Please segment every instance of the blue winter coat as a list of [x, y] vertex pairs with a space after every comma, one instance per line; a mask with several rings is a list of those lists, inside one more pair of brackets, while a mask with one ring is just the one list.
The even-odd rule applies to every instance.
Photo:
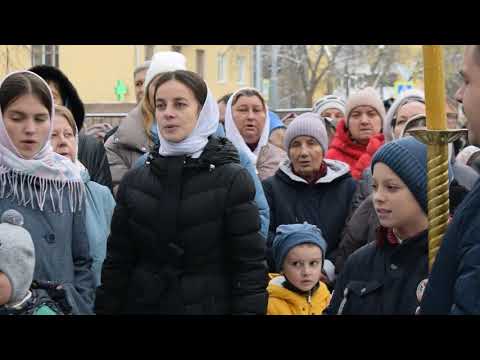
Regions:
[[480, 181], [477, 181], [474, 187], [458, 208], [444, 238], [435, 262], [421, 303], [421, 314], [480, 314], [480, 210]]
[[91, 180], [87, 170], [81, 174], [84, 181], [86, 190], [86, 230], [89, 241], [90, 255], [92, 258], [92, 270], [94, 274], [94, 282], [96, 287], [100, 286], [101, 282], [101, 274], [103, 261], [105, 260], [106, 254], [107, 239], [110, 232], [111, 221], [115, 206], [115, 202], [110, 189]]
[[93, 314], [93, 307], [95, 292], [93, 273], [91, 269], [92, 261], [89, 251], [89, 245], [86, 228], [85, 202], [82, 206], [82, 210], [75, 213], [70, 212], [68, 197], [65, 193], [63, 199], [63, 213], [53, 212], [50, 201], [46, 201], [44, 211], [39, 211], [37, 206], [34, 210], [30, 205], [26, 206], [19, 205], [17, 201], [9, 198], [0, 199], [0, 214], [9, 209], [15, 209], [24, 216], [24, 226], [30, 233], [35, 247], [35, 262], [34, 279], [61, 283], [65, 289], [73, 314]]
[[[268, 234], [270, 215], [270, 210], [264, 192], [262, 185], [256, 171], [255, 167], [249, 159], [247, 155], [241, 151], [239, 151], [240, 163], [250, 174], [254, 182], [256, 191], [255, 196], [255, 201], [259, 209], [261, 224], [260, 234], [266, 239]], [[133, 169], [144, 165], [148, 155], [148, 153], [140, 157], [135, 163]], [[222, 125], [220, 123], [214, 136], [221, 137], [225, 137], [225, 133]], [[154, 136], [154, 142], [159, 145], [158, 138], [155, 125], [155, 127], [151, 129]]]

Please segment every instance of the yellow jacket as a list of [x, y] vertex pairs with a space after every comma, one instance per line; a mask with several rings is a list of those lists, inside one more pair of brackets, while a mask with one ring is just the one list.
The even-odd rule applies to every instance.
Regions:
[[282, 284], [286, 277], [276, 274], [270, 274], [271, 280], [267, 288], [269, 295], [267, 315], [321, 315], [324, 310], [328, 305], [331, 297], [331, 295], [327, 287], [324, 283], [320, 282], [320, 285], [311, 296], [307, 296], [298, 294], [282, 286]]

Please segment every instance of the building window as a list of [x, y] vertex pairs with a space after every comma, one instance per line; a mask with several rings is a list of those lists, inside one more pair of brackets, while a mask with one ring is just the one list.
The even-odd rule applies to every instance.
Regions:
[[205, 51], [203, 50], [196, 50], [196, 70], [197, 74], [203, 78], [204, 78], [205, 63], [204, 59], [205, 55]]
[[49, 65], [57, 67], [59, 66], [59, 56], [58, 45], [32, 45], [32, 66], [41, 65]]
[[155, 45], [145, 45], [145, 60], [151, 60], [153, 56], [154, 52]]
[[182, 52], [182, 46], [174, 45], [172, 47], [172, 51], [180, 53]]
[[246, 64], [245, 57], [243, 56], [237, 56], [237, 83], [241, 84], [245, 84], [245, 79], [246, 67], [245, 69]]
[[227, 80], [226, 76], [227, 74], [227, 58], [226, 54], [218, 54], [217, 59], [217, 81], [220, 82], [226, 82]]

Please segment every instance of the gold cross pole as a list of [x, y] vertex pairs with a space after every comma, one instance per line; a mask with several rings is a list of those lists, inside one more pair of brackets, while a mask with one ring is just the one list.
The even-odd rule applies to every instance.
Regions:
[[446, 102], [444, 73], [443, 52], [442, 45], [423, 45], [424, 73], [427, 129], [413, 130], [409, 132], [419, 140], [428, 145], [428, 162], [427, 166], [428, 178], [427, 194], [428, 202], [428, 218], [429, 222], [428, 239], [428, 249], [429, 271], [431, 271], [434, 261], [440, 247], [442, 239], [447, 227], [449, 215], [448, 148], [448, 143], [452, 142], [464, 135], [468, 131], [463, 129], [448, 130], [446, 124], [446, 115], [445, 106]]

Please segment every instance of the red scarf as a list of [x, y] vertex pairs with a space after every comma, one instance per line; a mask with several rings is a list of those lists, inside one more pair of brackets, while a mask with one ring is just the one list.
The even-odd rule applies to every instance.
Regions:
[[367, 151], [368, 144], [362, 144], [354, 142], [350, 137], [348, 130], [345, 125], [345, 120], [343, 119], [337, 124], [336, 133], [331, 143], [328, 151], [326, 157], [331, 159], [343, 161], [347, 163], [352, 167], [353, 167], [355, 163], [360, 157], [363, 154]]
[[[376, 238], [378, 246], [382, 247], [387, 242], [391, 245], [399, 245], [399, 241], [397, 237], [394, 233], [392, 228], [386, 228], [382, 226], [379, 226], [376, 231], [377, 238]], [[419, 235], [419, 234], [423, 232], [423, 231], [418, 234], [412, 237], [413, 238]]]

